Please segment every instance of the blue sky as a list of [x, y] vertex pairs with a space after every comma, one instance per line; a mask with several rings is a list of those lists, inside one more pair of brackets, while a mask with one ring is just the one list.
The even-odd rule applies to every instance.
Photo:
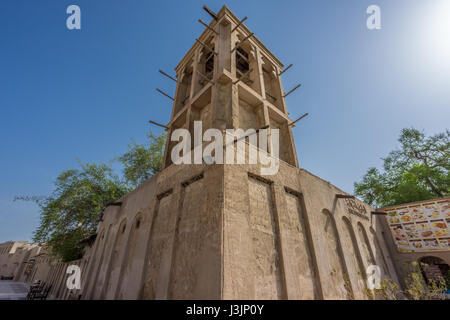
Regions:
[[[249, 16], [246, 24], [286, 66], [292, 62], [295, 66], [282, 77], [286, 91], [301, 81], [303, 86], [287, 98], [287, 106], [292, 118], [308, 111], [310, 116], [293, 128], [300, 165], [348, 192], [352, 193], [354, 181], [359, 180], [369, 167], [382, 165], [381, 157], [397, 146], [397, 139], [401, 128], [413, 126], [430, 134], [444, 131], [448, 126], [450, 115], [450, 42], [450, 8], [448, 0], [356, 0], [264, 1], [260, 0], [218, 1], [70, 0], [1, 0], [0, 5], [0, 148], [0, 242], [8, 240], [29, 240], [39, 221], [39, 210], [33, 203], [13, 202], [14, 195], [45, 195], [51, 192], [55, 178], [62, 170], [78, 167], [77, 159], [86, 162], [104, 162], [124, 152], [131, 137], [142, 143], [150, 127], [147, 120], [151, 119], [164, 123], [169, 119], [171, 107], [169, 100], [154, 91], [157, 86], [173, 94], [174, 84], [157, 73], [159, 68], [173, 74], [173, 69], [204, 29], [196, 20], [210, 21], [210, 17], [201, 9], [204, 4], [217, 12], [224, 3], [239, 17]], [[69, 31], [66, 27], [66, 8], [73, 3], [81, 7], [82, 30]], [[366, 26], [366, 8], [372, 4], [380, 5], [382, 29], [369, 31]]]

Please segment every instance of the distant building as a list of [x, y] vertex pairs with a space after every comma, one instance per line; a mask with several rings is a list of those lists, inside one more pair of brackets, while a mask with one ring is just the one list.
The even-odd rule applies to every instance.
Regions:
[[38, 248], [36, 245], [26, 242], [21, 242], [10, 241], [0, 244], [0, 278], [6, 279], [19, 280], [20, 276], [31, 253], [31, 250]]

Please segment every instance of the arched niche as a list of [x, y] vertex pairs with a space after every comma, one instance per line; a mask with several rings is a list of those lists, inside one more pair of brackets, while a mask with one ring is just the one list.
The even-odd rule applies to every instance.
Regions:
[[386, 257], [376, 234], [376, 232], [371, 226], [370, 231], [374, 240], [375, 248], [375, 253], [374, 253], [376, 261], [380, 261], [379, 257], [380, 257], [383, 263], [383, 269], [385, 277], [390, 278], [392, 278], [391, 277]]
[[145, 242], [143, 238], [144, 230], [144, 215], [141, 211], [136, 214], [130, 227], [130, 233], [127, 242], [120, 272], [118, 287], [114, 299], [136, 299], [139, 290], [141, 279], [140, 275], [143, 271], [144, 266], [145, 246]]
[[111, 289], [113, 285], [113, 283], [117, 283], [120, 271], [120, 261], [119, 261], [121, 249], [122, 249], [127, 229], [127, 220], [128, 219], [124, 218], [119, 225], [114, 243], [113, 249], [111, 253], [111, 256], [105, 276], [105, 280], [101, 289], [100, 299], [104, 299], [106, 294], [111, 293]]
[[350, 220], [344, 216], [342, 220], [345, 227], [347, 244], [344, 248], [344, 252], [347, 253], [347, 257], [352, 265], [348, 265], [349, 276], [352, 282], [356, 299], [365, 299], [366, 297], [365, 292], [367, 288], [366, 283], [367, 278], [366, 273], [362, 259], [357, 240], [353, 227]]
[[325, 243], [326, 257], [321, 256], [324, 261], [318, 261], [320, 266], [322, 264], [328, 266], [328, 270], [325, 271], [321, 277], [322, 285], [325, 299], [348, 299], [353, 297], [353, 290], [349, 279], [338, 232], [335, 220], [329, 210], [325, 209], [320, 213], [320, 227]]
[[363, 261], [366, 268], [371, 265], [375, 265], [376, 263], [373, 253], [366, 230], [365, 229], [361, 222], [358, 222], [357, 225], [360, 241], [363, 251]]
[[[107, 244], [108, 244], [112, 227], [111, 223], [106, 230], [104, 228], [103, 230], [98, 238], [98, 242], [96, 245], [95, 252], [90, 259], [92, 264], [88, 273], [88, 278], [86, 282], [87, 286], [87, 291], [85, 295], [87, 299], [93, 299], [94, 295], [97, 288], [97, 281], [101, 270], [104, 265], [103, 262], [105, 255]], [[91, 280], [91, 275], [94, 277]]]

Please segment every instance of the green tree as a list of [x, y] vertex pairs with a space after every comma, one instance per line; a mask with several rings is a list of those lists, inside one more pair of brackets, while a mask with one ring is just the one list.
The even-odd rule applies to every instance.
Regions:
[[354, 193], [372, 206], [382, 207], [416, 201], [425, 200], [446, 196], [450, 194], [450, 131], [427, 137], [423, 132], [411, 128], [402, 130], [399, 138], [400, 148], [390, 152], [386, 158], [382, 159], [384, 163], [382, 172], [376, 168], [370, 168], [363, 177], [361, 181], [354, 184]]
[[52, 252], [64, 261], [70, 261], [82, 258], [83, 248], [79, 243], [79, 241], [95, 232], [99, 216], [99, 212], [103, 210], [108, 203], [116, 201], [131, 190], [113, 173], [111, 168], [104, 164], [81, 164], [81, 170], [66, 170], [57, 177], [54, 190], [51, 195], [44, 197], [16, 197], [16, 200], [26, 200], [36, 202], [40, 209], [40, 224], [33, 236], [33, 241], [46, 243], [52, 248]]
[[122, 163], [124, 167], [123, 173], [126, 180], [131, 186], [136, 187], [138, 186], [155, 174], [162, 170], [164, 153], [164, 148], [166, 139], [166, 135], [162, 133], [159, 135], [154, 135], [151, 131], [148, 135], [149, 140], [147, 144], [137, 144], [135, 140], [132, 140], [132, 143], [128, 145], [128, 151], [117, 159]]
[[148, 135], [149, 141], [148, 145], [138, 144], [134, 141], [128, 147], [127, 152], [117, 159], [124, 165], [124, 178], [120, 179], [109, 166], [102, 164], [81, 164], [81, 168], [77, 170], [66, 170], [59, 175], [55, 182], [55, 187], [51, 195], [45, 197], [29, 196], [19, 196], [14, 199], [36, 202], [40, 209], [40, 224], [33, 236], [33, 242], [46, 242], [56, 256], [61, 257], [63, 261], [70, 261], [82, 258], [83, 248], [79, 241], [96, 232], [100, 212], [105, 208], [107, 204], [116, 201], [124, 195], [162, 169], [165, 138], [165, 134], [155, 135], [150, 132]]

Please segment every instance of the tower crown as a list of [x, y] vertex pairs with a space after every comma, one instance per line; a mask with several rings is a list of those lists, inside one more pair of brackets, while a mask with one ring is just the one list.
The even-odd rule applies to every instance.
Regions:
[[[169, 137], [173, 130], [181, 128], [188, 129], [193, 137], [194, 121], [202, 121], [203, 131], [213, 127], [221, 130], [230, 129], [258, 129], [264, 127], [271, 129], [279, 129], [280, 159], [293, 166], [299, 167], [290, 124], [292, 120], [288, 116], [281, 79], [283, 64], [243, 23], [246, 18], [240, 20], [224, 5], [217, 14], [211, 13], [213, 20], [209, 25], [205, 24], [205, 30], [176, 67], [177, 84], [170, 121], [168, 125]], [[164, 163], [166, 167], [171, 164], [170, 154], [175, 142], [167, 140]]]

